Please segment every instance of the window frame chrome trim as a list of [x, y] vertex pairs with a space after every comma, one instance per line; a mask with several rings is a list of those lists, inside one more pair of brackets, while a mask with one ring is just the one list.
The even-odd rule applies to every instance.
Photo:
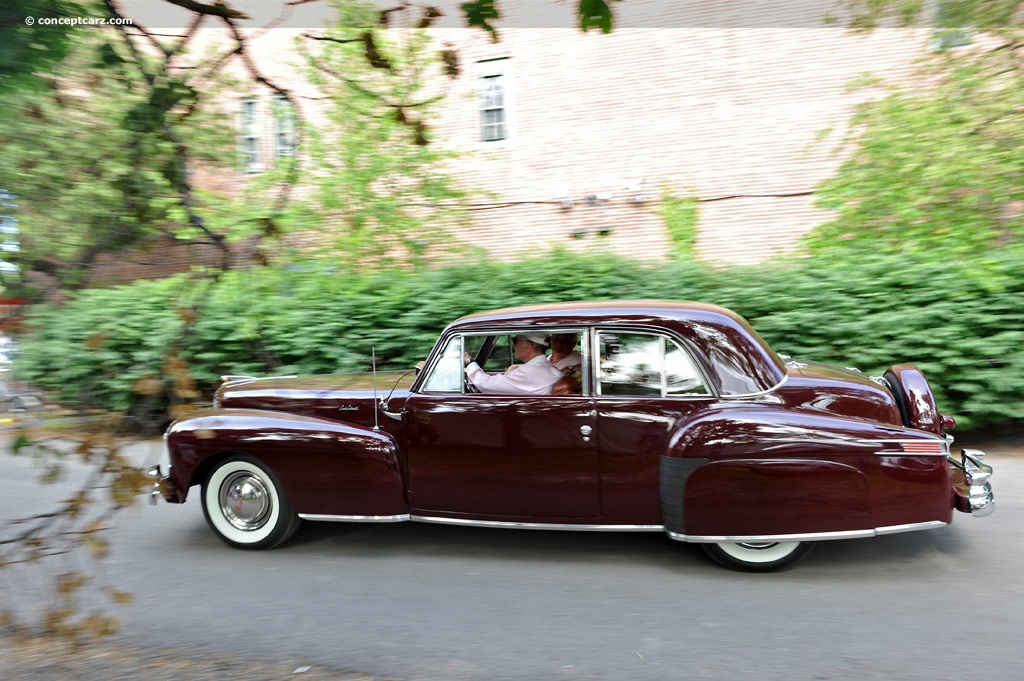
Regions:
[[[430, 376], [444, 356], [444, 350], [451, 339], [457, 337], [461, 345], [461, 352], [466, 353], [466, 338], [470, 336], [496, 337], [501, 336], [513, 336], [535, 333], [541, 333], [547, 336], [572, 333], [580, 336], [579, 342], [582, 361], [580, 372], [582, 384], [582, 397], [595, 398], [592, 376], [593, 372], [593, 357], [590, 349], [594, 326], [573, 324], [553, 326], [508, 326], [500, 328], [463, 330], [455, 330], [440, 337], [413, 384], [410, 388], [410, 392], [424, 396], [476, 397], [483, 395], [492, 396], [539, 397], [567, 397], [557, 395], [503, 395], [495, 393], [479, 393], [465, 392], [464, 388], [458, 392], [430, 390], [425, 388]], [[581, 395], [569, 395], [568, 397], [580, 397]]]
[[[598, 360], [592, 364], [592, 375], [593, 379], [592, 396], [596, 398], [637, 400], [642, 399], [676, 399], [683, 400], [706, 399], [722, 399], [719, 389], [710, 378], [703, 363], [689, 342], [665, 328], [643, 324], [633, 325], [614, 324], [606, 325], [595, 323], [588, 327], [591, 331], [591, 355]], [[661, 356], [661, 372], [662, 396], [641, 395], [604, 395], [601, 390], [600, 341], [602, 333], [618, 333], [656, 336], [662, 340], [660, 352]], [[667, 381], [664, 368], [665, 348], [665, 341], [669, 341], [676, 345], [689, 359], [707, 393], [701, 394], [681, 394], [667, 395], [665, 388]]]

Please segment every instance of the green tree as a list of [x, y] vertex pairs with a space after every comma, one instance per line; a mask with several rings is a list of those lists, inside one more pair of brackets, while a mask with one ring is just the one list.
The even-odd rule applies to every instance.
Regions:
[[[290, 215], [313, 222], [318, 208], [347, 216], [344, 249], [361, 257], [418, 256], [438, 245], [423, 238], [423, 225], [452, 223], [459, 193], [440, 169], [448, 157], [428, 149], [430, 97], [422, 98], [423, 71], [435, 57], [436, 67], [453, 76], [458, 72], [458, 56], [448, 50], [428, 56], [426, 37], [413, 31], [399, 52], [372, 26], [386, 24], [396, 8], [370, 11], [355, 3], [337, 2], [355, 28], [325, 51], [323, 64], [334, 72], [320, 70], [321, 84], [335, 97], [340, 110], [311, 151], [316, 161], [328, 165], [319, 178], [344, 169], [319, 185], [320, 206], [295, 207], [288, 203], [301, 172], [297, 163], [287, 163], [252, 183], [247, 194], [232, 202], [200, 191], [191, 181], [197, 170], [233, 159], [227, 130], [218, 135], [199, 132], [216, 128], [215, 98], [218, 89], [212, 85], [232, 62], [243, 66], [243, 88], [273, 90], [299, 112], [294, 96], [258, 70], [250, 54], [251, 35], [241, 29], [245, 4], [194, 0], [160, 0], [192, 14], [182, 29], [171, 34], [152, 32], [139, 23], [87, 27], [44, 24], [37, 19], [86, 17], [131, 20], [118, 0], [11, 0], [0, 13], [0, 116], [0, 187], [17, 195], [23, 239], [18, 263], [36, 297], [86, 282], [88, 270], [101, 254], [120, 252], [158, 234], [215, 244], [222, 251], [221, 269], [232, 267], [230, 240], [245, 237], [253, 243], [280, 232]], [[470, 0], [461, 6], [466, 25], [486, 30], [497, 41], [500, 14], [494, 0]], [[585, 0], [579, 4], [580, 29], [611, 31], [613, 14], [605, 0]], [[199, 27], [219, 27], [224, 38], [221, 51], [199, 57], [187, 51]], [[442, 13], [435, 7], [402, 4], [401, 11], [419, 13], [415, 25], [425, 29]], [[294, 3], [279, 0], [282, 18]], [[378, 78], [355, 75], [369, 68]], [[379, 149], [367, 162], [362, 154]]]
[[[235, 23], [241, 15], [225, 5], [187, 3], [197, 17], [179, 35], [158, 35], [138, 25], [105, 25], [78, 32], [73, 49], [68, 48], [57, 66], [48, 62], [51, 73], [37, 72], [7, 81], [7, 92], [0, 102], [0, 186], [17, 196], [22, 251], [10, 259], [20, 266], [31, 295], [42, 297], [57, 289], [82, 286], [97, 257], [139, 245], [155, 234], [165, 234], [184, 241], [202, 241], [220, 246], [222, 269], [232, 265], [227, 244], [239, 219], [217, 221], [219, 215], [238, 212], [216, 210], [217, 202], [197, 191], [192, 179], [197, 171], [234, 161], [233, 136], [215, 102], [224, 87], [223, 68], [232, 60], [242, 61], [249, 81], [290, 96], [258, 71], [248, 57], [247, 42]], [[195, 56], [187, 51], [203, 17], [209, 15], [226, 24], [225, 42], [209, 54]], [[254, 204], [242, 216], [252, 231], [273, 232], [275, 212], [284, 208], [281, 200], [266, 205]], [[82, 15], [124, 20], [116, 3], [82, 0]], [[293, 168], [277, 194], [284, 196], [296, 177]], [[22, 37], [6, 26], [4, 37]]]
[[178, 79], [168, 78], [147, 83], [136, 66], [122, 57], [122, 47], [104, 37], [85, 34], [62, 64], [61, 75], [52, 77], [47, 89], [24, 89], [0, 100], [0, 185], [16, 194], [21, 232], [21, 251], [11, 258], [38, 283], [42, 274], [50, 286], [78, 287], [99, 254], [114, 252], [137, 244], [158, 231], [172, 231], [190, 223], [189, 207], [188, 163], [214, 164], [225, 156], [223, 139], [230, 139], [230, 133], [213, 134], [221, 128], [196, 108], [196, 91]]
[[[88, 0], [6, 0], [0, 10], [0, 93], [8, 93], [27, 87], [41, 87], [46, 76], [50, 76], [62, 63], [81, 33], [79, 29], [65, 25], [40, 24], [33, 21], [42, 18], [81, 17], [96, 16], [97, 4]], [[26, 22], [26, 17], [31, 17], [33, 23]]]
[[[835, 212], [836, 217], [812, 232], [807, 241], [816, 253], [877, 251], [923, 253], [937, 259], [970, 255], [1020, 242], [1024, 230], [1024, 162], [1018, 152], [1024, 142], [1024, 69], [1019, 55], [1024, 35], [1020, 28], [1019, 2], [964, 1], [941, 3], [943, 27], [936, 28], [935, 50], [924, 60], [915, 83], [903, 87], [866, 80], [862, 86], [883, 88], [884, 96], [861, 105], [852, 121], [851, 132], [844, 141], [853, 151], [838, 173], [819, 187], [820, 205]], [[906, 25], [919, 25], [929, 19], [920, 3], [898, 1], [884, 2], [849, 1], [853, 26], [867, 30], [894, 17]], [[942, 37], [955, 28], [958, 36], [971, 35], [972, 45], [942, 50]], [[966, 33], [959, 29], [977, 26]]]
[[432, 7], [391, 11], [388, 21], [414, 27], [398, 32], [379, 31], [379, 9], [368, 3], [341, 0], [332, 3], [337, 11], [337, 26], [303, 45], [309, 80], [318, 87], [326, 103], [325, 121], [310, 131], [308, 153], [312, 170], [305, 180], [315, 188], [310, 198], [307, 225], [331, 236], [326, 241], [334, 255], [350, 263], [422, 262], [428, 255], [445, 251], [447, 229], [467, 222], [466, 192], [457, 185], [451, 169], [456, 155], [429, 143], [433, 106], [443, 99], [449, 81], [459, 73], [454, 54], [437, 60], [436, 45], [426, 29], [438, 15]]

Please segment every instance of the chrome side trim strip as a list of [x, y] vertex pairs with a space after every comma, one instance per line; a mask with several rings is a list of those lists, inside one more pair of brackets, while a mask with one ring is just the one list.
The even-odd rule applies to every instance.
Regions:
[[940, 521], [931, 521], [929, 522], [915, 523], [876, 528], [876, 532], [879, 536], [891, 534], [935, 528], [947, 525], [947, 523]]
[[947, 525], [944, 521], [933, 521], [860, 530], [816, 533], [772, 535], [703, 536], [689, 535], [668, 531], [661, 525], [616, 525], [549, 523], [473, 520], [403, 514], [383, 516], [308, 514], [298, 514], [303, 520], [333, 522], [393, 523], [409, 521], [462, 526], [471, 526], [510, 529], [558, 530], [565, 531], [664, 532], [672, 539], [691, 543], [817, 541], [865, 538], [935, 528]]
[[809, 541], [822, 541], [866, 538], [911, 531], [930, 529], [947, 525], [944, 521], [930, 521], [926, 522], [861, 530], [830, 532], [794, 534], [766, 535], [708, 536], [686, 535], [669, 531], [668, 536], [674, 540], [693, 543], [738, 543], [757, 542], [761, 543], [774, 542]]
[[410, 520], [410, 516], [406, 514], [383, 516], [341, 515], [307, 514], [301, 513], [297, 515], [304, 520], [334, 522], [356, 522], [379, 523], [389, 523], [402, 522]]
[[563, 530], [586, 531], [642, 531], [659, 532], [664, 531], [663, 525], [610, 525], [588, 524], [566, 524], [502, 521], [488, 521], [412, 515], [410, 519], [417, 522], [454, 525], [512, 529]]

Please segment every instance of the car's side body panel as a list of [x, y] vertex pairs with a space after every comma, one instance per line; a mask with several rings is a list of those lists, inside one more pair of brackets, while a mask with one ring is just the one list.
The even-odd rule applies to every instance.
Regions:
[[873, 528], [868, 481], [853, 464], [812, 458], [741, 458], [709, 462], [695, 471], [689, 478], [686, 488], [684, 506], [685, 527], [668, 529], [682, 534], [702, 536], [778, 535], [815, 533]]

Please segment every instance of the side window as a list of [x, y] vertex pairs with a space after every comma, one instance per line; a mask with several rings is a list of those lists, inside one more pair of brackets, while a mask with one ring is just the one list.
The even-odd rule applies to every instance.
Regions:
[[666, 395], [706, 395], [710, 394], [690, 354], [670, 339], [665, 339], [666, 345], [665, 362], [664, 366]]
[[599, 378], [601, 395], [659, 396], [704, 395], [709, 394], [690, 355], [673, 341], [660, 335], [643, 333], [614, 333], [602, 332], [599, 337], [600, 361]]
[[512, 336], [502, 335], [494, 338], [486, 360], [482, 366], [485, 370], [493, 372], [503, 371], [515, 362], [514, 355], [514, 341]]
[[661, 395], [661, 353], [662, 339], [657, 336], [643, 334], [604, 333], [600, 334], [600, 391], [602, 395]]
[[426, 378], [422, 389], [426, 392], [462, 392], [463, 380], [463, 345], [461, 336], [453, 336], [448, 342], [441, 356], [430, 370], [430, 375]]

